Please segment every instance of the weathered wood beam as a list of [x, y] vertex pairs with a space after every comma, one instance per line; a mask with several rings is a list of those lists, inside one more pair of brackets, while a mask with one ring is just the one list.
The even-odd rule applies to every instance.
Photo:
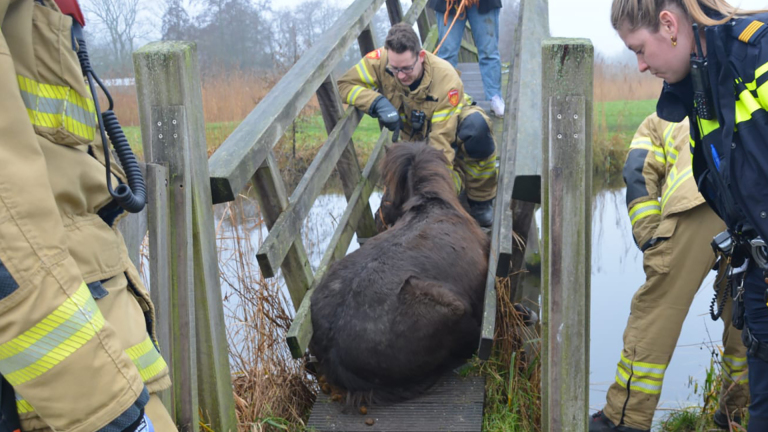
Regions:
[[333, 25], [334, 31], [328, 32], [307, 52], [301, 58], [211, 156], [209, 163], [213, 203], [232, 201], [250, 179], [266, 158], [269, 150], [276, 145], [280, 138], [323, 81], [332, 71], [347, 49], [368, 25], [384, 0], [357, 0], [346, 9]]
[[588, 430], [590, 295], [592, 140], [593, 46], [587, 39], [546, 39], [542, 45], [542, 99], [543, 115], [542, 166], [544, 170], [542, 197], [542, 297], [543, 301], [542, 386], [542, 422], [544, 431], [564, 431], [583, 432]]
[[[318, 89], [317, 96], [327, 133], [331, 133], [342, 117], [344, 110], [338, 88], [332, 73]], [[357, 157], [353, 140], [350, 138], [337, 164], [336, 169], [339, 174], [346, 199], [349, 200], [361, 176], [361, 169]], [[370, 206], [366, 206], [361, 215], [362, 219], [356, 223], [358, 238], [363, 239], [370, 238], [378, 233]]]
[[426, 14], [430, 12], [426, 9], [426, 5], [428, 2], [428, 0], [413, 0], [411, 6], [401, 21], [409, 24], [414, 25], [422, 14]]
[[401, 22], [403, 19], [403, 12], [402, 7], [399, 0], [386, 0], [386, 5], [391, 25], [394, 25]]
[[314, 289], [321, 280], [331, 263], [345, 256], [356, 227], [354, 223], [360, 216], [368, 204], [369, 199], [378, 180], [380, 175], [378, 168], [384, 154], [384, 144], [390, 140], [391, 134], [385, 129], [379, 139], [363, 172], [362, 178], [355, 189], [332, 237], [315, 275], [315, 281], [310, 291], [306, 294], [290, 328], [287, 335], [287, 341], [293, 358], [301, 358], [306, 350], [312, 337], [312, 327], [310, 310], [311, 304], [311, 296]]
[[350, 106], [344, 116], [331, 133], [326, 141], [317, 154], [291, 196], [289, 205], [280, 216], [257, 252], [257, 259], [264, 277], [273, 277], [277, 268], [281, 265], [291, 245], [300, 235], [303, 221], [307, 216], [315, 200], [320, 193], [327, 180], [359, 123], [363, 114], [357, 109]]
[[[193, 332], [183, 336], [196, 341], [196, 346], [206, 348], [195, 350], [197, 357], [197, 387], [200, 409], [211, 429], [225, 431], [237, 429], [220, 283], [208, 165], [201, 87], [196, 44], [187, 42], [158, 42], [148, 44], [134, 53], [134, 58], [142, 131], [146, 128], [150, 154], [162, 156], [151, 161], [168, 163], [173, 198], [184, 192], [185, 201], [176, 204], [184, 206], [184, 221], [180, 226], [192, 231], [176, 236], [177, 246], [185, 251], [191, 246], [191, 255], [178, 256], [174, 251], [175, 263], [182, 269], [192, 268], [193, 279], [184, 281], [184, 291], [193, 288]], [[193, 405], [184, 405], [183, 412], [195, 411], [184, 420], [191, 420], [200, 415]], [[199, 423], [194, 421], [186, 427], [197, 429]], [[163, 153], [176, 156], [162, 160]], [[177, 379], [176, 385], [189, 385]], [[155, 144], [162, 148], [156, 151]]]
[[[271, 230], [280, 215], [289, 205], [284, 183], [279, 170], [274, 154], [270, 151], [263, 165], [256, 172], [253, 178], [253, 183], [262, 216], [269, 230]], [[294, 308], [298, 308], [305, 294], [310, 287], [314, 277], [302, 240], [298, 238], [291, 244], [285, 259], [281, 266], [283, 274]]]
[[373, 31], [370, 24], [361, 32], [358, 38], [358, 43], [361, 55], [364, 56], [378, 48]]

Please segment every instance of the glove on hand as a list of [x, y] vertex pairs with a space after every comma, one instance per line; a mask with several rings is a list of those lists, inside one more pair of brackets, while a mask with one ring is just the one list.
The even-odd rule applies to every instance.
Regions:
[[395, 108], [388, 99], [380, 95], [374, 101], [369, 110], [369, 114], [374, 118], [378, 118], [381, 122], [389, 131], [394, 131], [400, 127], [400, 116]]

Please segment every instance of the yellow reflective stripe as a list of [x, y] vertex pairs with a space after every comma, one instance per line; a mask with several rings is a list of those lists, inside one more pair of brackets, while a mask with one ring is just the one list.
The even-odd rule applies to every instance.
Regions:
[[[762, 65], [755, 70], [755, 80], [761, 76], [767, 71], [768, 71], [768, 62]], [[753, 82], [754, 83], [757, 81]]]
[[85, 283], [82, 283], [78, 290], [55, 310], [29, 330], [0, 346], [0, 371], [10, 384], [15, 386], [37, 378], [64, 360], [92, 339], [95, 334], [104, 326], [104, 319]]
[[34, 412], [34, 409], [29, 402], [24, 399], [17, 393], [15, 394], [17, 411], [20, 414], [25, 414], [29, 413]]
[[713, 131], [719, 128], [719, 123], [717, 119], [709, 120], [702, 119], [697, 117], [699, 126], [699, 129], [701, 133], [701, 137], [704, 137]]
[[662, 199], [662, 210], [663, 210], [668, 200], [674, 193], [678, 189], [680, 185], [693, 176], [692, 167], [688, 167], [681, 173], [680, 173], [679, 177], [675, 178], [671, 185], [665, 192]]
[[462, 183], [460, 175], [450, 166], [447, 166], [447, 167], [451, 173], [457, 195], [461, 192]]
[[142, 378], [145, 382], [153, 378], [165, 369], [167, 365], [157, 349], [148, 336], [144, 341], [126, 350], [126, 353], [133, 362], [139, 371]]
[[361, 86], [355, 85], [349, 93], [348, 92], [347, 99], [347, 103], [353, 105], [354, 105], [355, 102], [357, 98], [364, 88]]
[[743, 369], [747, 367], [747, 357], [738, 357], [727, 355], [723, 357], [724, 364], [731, 370], [736, 370]]
[[667, 365], [665, 364], [656, 364], [645, 362], [629, 361], [622, 352], [620, 364], [626, 367], [628, 371], [633, 371], [635, 375], [648, 376], [663, 378]]
[[27, 109], [28, 115], [32, 124], [37, 126], [55, 129], [62, 127], [69, 132], [80, 137], [91, 140], [95, 137], [97, 123], [95, 106], [93, 100], [82, 96], [69, 87], [45, 84], [40, 83], [17, 74], [17, 79], [21, 95]]
[[483, 178], [492, 177], [496, 174], [496, 170], [495, 163], [483, 166], [477, 163], [475, 163], [468, 161], [464, 161], [464, 167], [467, 172], [471, 177], [476, 178]]
[[672, 140], [671, 136], [674, 129], [676, 125], [676, 123], [670, 123], [667, 127], [664, 133], [664, 144], [666, 148], [670, 150], [674, 148], [674, 140]]
[[655, 146], [654, 144], [653, 148], [655, 159], [659, 162], [663, 164], [666, 164], [666, 155], [665, 155], [663, 147]]
[[738, 39], [744, 43], [748, 43], [751, 38], [759, 28], [760, 28], [765, 24], [759, 21], [754, 21], [748, 25], [739, 36]]
[[652, 142], [649, 137], [639, 137], [632, 140], [630, 145], [630, 149], [637, 149], [652, 150], [652, 146], [653, 146]]
[[356, 65], [356, 69], [358, 72], [360, 79], [366, 84], [368, 88], [374, 88], [374, 81], [369, 72], [365, 63], [365, 60], [363, 59]]
[[[636, 374], [631, 375], [631, 382], [629, 385], [629, 389], [640, 391], [649, 394], [660, 394], [662, 386], [662, 382], [637, 378]], [[630, 379], [630, 374], [620, 368], [618, 368], [616, 376], [616, 382], [626, 389]]]
[[736, 124], [752, 119], [752, 113], [761, 108], [760, 104], [755, 100], [750, 91], [744, 90], [739, 95], [739, 99], [735, 101], [736, 114], [735, 114]]
[[449, 119], [453, 115], [458, 114], [464, 105], [459, 103], [456, 107], [444, 110], [437, 111], [432, 115], [431, 122], [434, 123], [444, 121]]
[[632, 207], [629, 212], [629, 215], [631, 222], [632, 227], [637, 221], [654, 214], [661, 215], [661, 208], [659, 203], [655, 199], [650, 201], [642, 202]]

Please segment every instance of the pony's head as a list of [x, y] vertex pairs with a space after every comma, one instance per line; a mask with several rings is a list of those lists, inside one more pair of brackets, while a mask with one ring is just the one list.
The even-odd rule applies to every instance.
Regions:
[[439, 199], [461, 210], [446, 157], [442, 151], [431, 147], [423, 142], [404, 142], [392, 146], [387, 151], [381, 167], [384, 189], [381, 206], [375, 217], [379, 233], [391, 226], [410, 208], [429, 199]]

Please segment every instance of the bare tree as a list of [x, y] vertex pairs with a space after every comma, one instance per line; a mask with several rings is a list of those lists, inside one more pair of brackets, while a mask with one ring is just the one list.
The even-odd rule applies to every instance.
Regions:
[[144, 36], [146, 32], [144, 22], [141, 16], [141, 0], [88, 0], [84, 4], [84, 10], [90, 20], [99, 27], [98, 33], [106, 35], [111, 53], [111, 60], [114, 65], [114, 69], [131, 70], [131, 54], [138, 39]]

